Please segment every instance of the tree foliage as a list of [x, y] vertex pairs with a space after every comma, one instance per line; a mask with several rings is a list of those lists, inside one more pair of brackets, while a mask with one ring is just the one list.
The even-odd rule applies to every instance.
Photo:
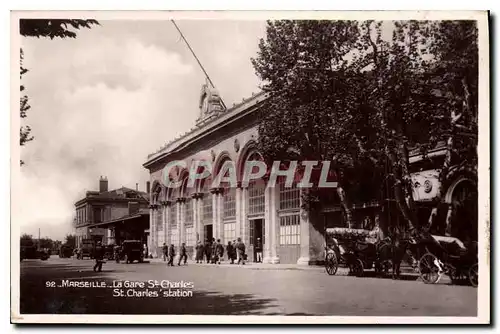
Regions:
[[[259, 148], [267, 159], [330, 160], [339, 177], [339, 194], [349, 222], [350, 201], [361, 197], [381, 199], [388, 195], [395, 199], [410, 229], [421, 226], [417, 220], [408, 150], [417, 146], [425, 157], [428, 150], [443, 140], [449, 141], [450, 136], [454, 138], [454, 158], [460, 158], [459, 152], [467, 152], [468, 163], [475, 164], [474, 151], [477, 141], [466, 136], [458, 136], [455, 119], [462, 118], [468, 124], [459, 128], [471, 135], [477, 132], [477, 34], [474, 21], [396, 21], [391, 23], [368, 21], [274, 21], [267, 24], [266, 38], [260, 41], [258, 55], [252, 61], [257, 74], [264, 82], [263, 88], [270, 96], [262, 110], [262, 121], [259, 127]], [[392, 38], [386, 38], [383, 33], [392, 30]]]
[[33, 239], [31, 235], [26, 234], [22, 234], [20, 238], [20, 245], [24, 247], [30, 247], [34, 245]]
[[75, 248], [76, 246], [76, 236], [72, 234], [67, 234], [65, 238], [65, 244], [71, 247]]
[[[20, 35], [26, 37], [44, 37], [52, 39], [57, 38], [76, 38], [76, 32], [73, 30], [78, 30], [82, 28], [90, 28], [94, 25], [100, 25], [96, 20], [66, 19], [61, 20], [57, 19], [22, 19], [19, 21]], [[28, 96], [22, 92], [25, 90], [25, 86], [21, 84], [20, 89], [22, 96], [20, 100], [20, 116], [22, 120], [27, 117], [27, 111], [31, 108], [28, 102]], [[30, 126], [20, 126], [20, 145], [23, 146], [28, 142], [33, 140], [34, 138], [31, 134], [31, 130]], [[21, 79], [28, 71], [23, 65], [24, 54], [21, 48], [20, 57], [20, 71]], [[21, 160], [21, 166], [25, 163]]]
[[47, 37], [51, 39], [58, 38], [76, 38], [77, 34], [72, 30], [78, 30], [82, 28], [86, 28], [90, 29], [93, 25], [99, 25], [98, 21], [91, 19], [87, 20], [79, 19], [20, 19], [20, 35], [27, 37]]

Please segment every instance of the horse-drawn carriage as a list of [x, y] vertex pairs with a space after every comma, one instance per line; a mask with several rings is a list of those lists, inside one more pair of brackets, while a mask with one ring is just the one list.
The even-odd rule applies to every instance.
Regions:
[[477, 243], [470, 243], [466, 246], [462, 241], [456, 238], [436, 235], [431, 235], [429, 240], [424, 245], [426, 253], [422, 255], [419, 261], [419, 270], [420, 276], [423, 282], [429, 284], [437, 283], [444, 274], [449, 276], [453, 284], [467, 281], [474, 287], [478, 287], [478, 262]]
[[389, 246], [383, 242], [376, 242], [370, 238], [372, 231], [362, 229], [340, 228], [330, 228], [326, 230], [327, 240], [325, 266], [326, 270], [329, 275], [335, 275], [340, 265], [341, 266], [349, 269], [349, 275], [362, 276], [367, 269], [375, 269], [375, 274], [387, 273], [392, 265], [390, 258], [386, 255], [390, 252]]

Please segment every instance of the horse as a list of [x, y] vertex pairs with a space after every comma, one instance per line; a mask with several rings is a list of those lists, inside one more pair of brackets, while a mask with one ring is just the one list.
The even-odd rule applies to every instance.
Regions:
[[400, 267], [402, 262], [406, 257], [413, 268], [416, 268], [418, 262], [417, 259], [421, 252], [417, 244], [413, 238], [407, 238], [409, 239], [402, 238], [402, 234], [396, 227], [389, 230], [389, 236], [384, 239], [380, 244], [378, 248], [378, 255], [379, 263], [383, 263], [385, 261], [391, 261], [392, 277], [394, 279], [399, 279], [401, 272]]

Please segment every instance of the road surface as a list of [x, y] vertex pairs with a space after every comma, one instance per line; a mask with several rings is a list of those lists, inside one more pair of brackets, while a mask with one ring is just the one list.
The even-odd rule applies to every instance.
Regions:
[[53, 256], [48, 261], [28, 260], [21, 262], [20, 301], [21, 314], [170, 314], [223, 315], [323, 315], [346, 316], [477, 316], [477, 290], [469, 286], [455, 286], [443, 283], [430, 286], [415, 280], [393, 280], [388, 278], [337, 276], [328, 276], [323, 269], [312, 270], [288, 269], [259, 269], [248, 265], [244, 267], [188, 264], [180, 267], [167, 267], [160, 262], [127, 264], [110, 262], [104, 264], [103, 271], [99, 273], [92, 272], [92, 260], [61, 259]]

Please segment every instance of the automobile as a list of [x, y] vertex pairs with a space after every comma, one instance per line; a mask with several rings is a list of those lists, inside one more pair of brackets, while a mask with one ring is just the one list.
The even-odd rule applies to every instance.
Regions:
[[141, 264], [144, 260], [144, 258], [142, 242], [138, 240], [126, 240], [122, 242], [120, 252], [120, 259], [125, 261], [126, 264], [134, 262], [132, 261], [137, 261]]
[[48, 259], [50, 256], [46, 251], [42, 249], [39, 249], [35, 246], [22, 246], [20, 250], [20, 260], [22, 261], [25, 259], [40, 259], [44, 261]]
[[71, 246], [67, 245], [62, 245], [59, 250], [59, 257], [62, 258], [70, 258], [73, 254], [74, 250]]
[[114, 251], [115, 245], [113, 244], [109, 245], [104, 246], [104, 258], [110, 260], [114, 260]]
[[79, 250], [78, 257], [79, 259], [83, 259], [86, 257], [93, 259], [94, 255], [95, 242], [91, 239], [83, 239], [82, 242], [81, 246]]

